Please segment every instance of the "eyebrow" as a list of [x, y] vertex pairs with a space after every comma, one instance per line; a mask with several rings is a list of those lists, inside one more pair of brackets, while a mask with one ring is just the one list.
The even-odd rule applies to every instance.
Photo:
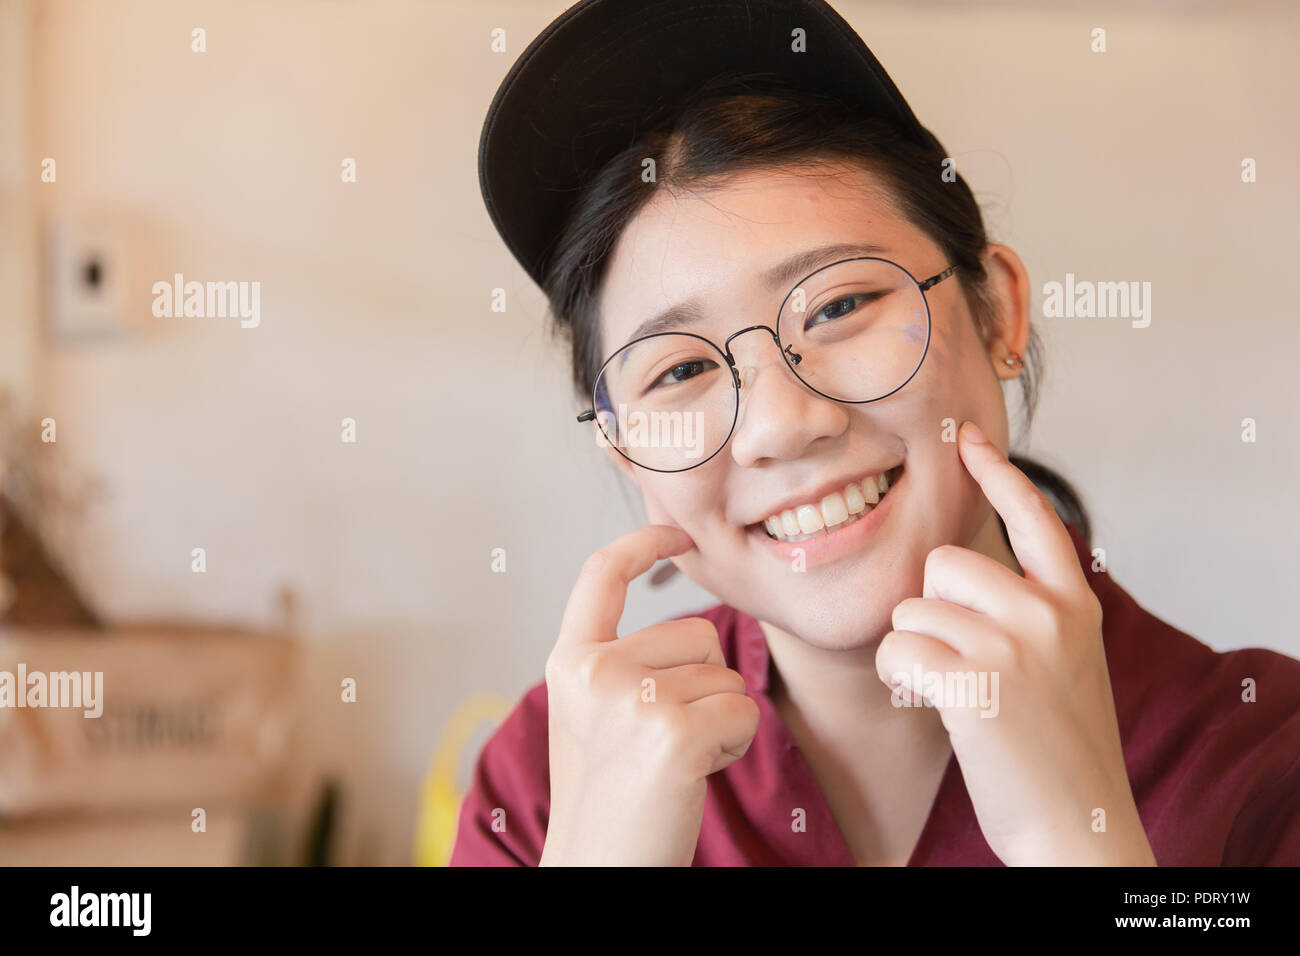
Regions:
[[[765, 271], [760, 278], [763, 285], [770, 290], [787, 289], [793, 283], [834, 262], [857, 256], [873, 256], [887, 251], [882, 247], [868, 243], [839, 243], [803, 251], [791, 256]], [[649, 335], [696, 325], [703, 321], [705, 313], [697, 299], [689, 299], [664, 310], [639, 324], [628, 338], [627, 342]]]

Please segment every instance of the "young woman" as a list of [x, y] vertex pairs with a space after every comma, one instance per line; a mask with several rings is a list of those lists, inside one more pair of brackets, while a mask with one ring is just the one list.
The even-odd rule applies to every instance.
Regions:
[[[974, 196], [850, 28], [822, 3], [708, 4], [745, 10], [745, 27], [690, 18], [698, 3], [652, 5], [664, 18], [649, 23], [630, 5], [593, 0], [569, 11], [524, 53], [493, 105], [480, 155], [486, 199], [499, 230], [548, 295], [555, 318], [570, 338], [582, 420], [604, 441], [609, 460], [640, 492], [648, 523], [595, 552], [578, 573], [544, 675], [484, 747], [463, 809], [452, 864], [1300, 864], [1300, 662], [1263, 649], [1218, 653], [1145, 612], [1093, 562], [1087, 517], [1068, 483], [1008, 452], [1009, 430], [1003, 386], [1018, 380], [1031, 413], [1039, 348], [1031, 324], [1031, 280], [1014, 250], [988, 240]], [[627, 584], [665, 558], [720, 600], [718, 607], [617, 637]], [[570, 144], [611, 125], [620, 133], [575, 160], [572, 199], [541, 224], [509, 209], [510, 191], [542, 201], [546, 155], [509, 139], [528, 126], [545, 142]], [[593, 93], [643, 64], [662, 71], [643, 107], [604, 125], [573, 107], [570, 71]], [[836, 79], [783, 58], [796, 29], [841, 67]], [[861, 97], [844, 77], [856, 72], [872, 89]]]

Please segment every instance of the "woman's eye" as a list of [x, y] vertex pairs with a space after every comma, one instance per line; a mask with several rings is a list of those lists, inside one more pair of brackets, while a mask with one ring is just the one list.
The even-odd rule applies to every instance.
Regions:
[[652, 389], [658, 387], [681, 383], [701, 374], [709, 369], [717, 367], [715, 362], [705, 359], [697, 359], [679, 363], [667, 370], [648, 387]]
[[864, 303], [877, 300], [886, 294], [881, 292], [872, 292], [846, 295], [834, 300], [815, 312], [806, 323], [805, 328], [843, 318]]

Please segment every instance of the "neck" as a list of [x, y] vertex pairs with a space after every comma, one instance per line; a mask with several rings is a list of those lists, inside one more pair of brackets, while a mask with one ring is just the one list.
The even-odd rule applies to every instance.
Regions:
[[891, 689], [877, 677], [875, 658], [878, 641], [851, 650], [829, 650], [809, 645], [798, 637], [761, 621], [773, 664], [769, 694], [801, 749], [837, 755], [842, 765], [868, 775], [881, 771], [907, 775], [916, 764], [930, 765], [951, 747], [937, 709], [894, 706]]
[[1024, 573], [1003, 534], [998, 516], [990, 510], [988, 518], [968, 547], [972, 550], [990, 557], [1009, 568], [1023, 578]]

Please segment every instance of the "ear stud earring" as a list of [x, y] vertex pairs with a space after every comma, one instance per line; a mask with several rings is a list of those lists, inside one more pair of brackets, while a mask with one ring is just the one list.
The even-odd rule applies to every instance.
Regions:
[[1021, 364], [1021, 357], [1018, 353], [1012, 352], [1011, 354], [1003, 359], [1005, 364], [1011, 367], [1015, 367]]

